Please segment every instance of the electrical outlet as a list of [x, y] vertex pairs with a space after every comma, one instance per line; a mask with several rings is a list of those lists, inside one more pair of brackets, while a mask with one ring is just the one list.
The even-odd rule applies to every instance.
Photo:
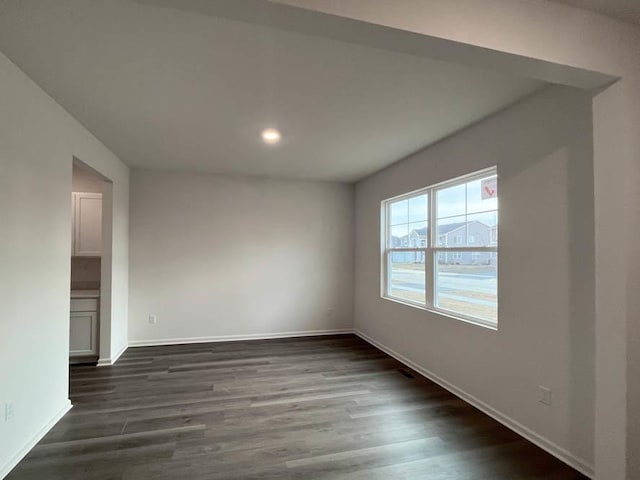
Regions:
[[539, 401], [543, 404], [549, 406], [553, 405], [552, 404], [552, 390], [548, 388], [541, 385], [539, 385], [540, 393], [540, 397]]
[[333, 317], [333, 312], [334, 314], [333, 308], [328, 308], [327, 311], [327, 317]]
[[157, 316], [153, 314], [150, 314], [148, 318], [148, 323], [151, 324], [156, 324], [157, 322]]
[[5, 413], [4, 417], [6, 423], [14, 418], [14, 410], [13, 403], [9, 402], [10, 403], [5, 403]]

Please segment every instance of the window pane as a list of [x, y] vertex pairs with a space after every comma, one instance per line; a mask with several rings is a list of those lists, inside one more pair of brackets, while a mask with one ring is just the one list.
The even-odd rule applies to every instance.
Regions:
[[466, 214], [466, 184], [462, 184], [446, 188], [437, 191], [437, 217], [440, 218]]
[[390, 296], [418, 303], [425, 304], [425, 252], [390, 252], [389, 257], [389, 270], [388, 293]]
[[394, 202], [390, 204], [390, 225], [396, 225], [404, 223], [408, 223], [408, 200], [401, 200], [403, 201]]
[[437, 247], [461, 247], [466, 245], [466, 216], [459, 216], [437, 221]]
[[497, 233], [498, 211], [489, 212], [471, 215], [467, 216], [467, 246], [481, 246], [485, 247], [490, 246], [497, 246]]
[[408, 228], [408, 224], [399, 225], [391, 226], [390, 229], [389, 248], [395, 248], [408, 247], [409, 232]]
[[426, 247], [427, 231], [427, 222], [416, 222], [408, 224], [409, 230], [409, 237], [408, 246], [414, 248], [421, 248]]
[[408, 206], [409, 208], [409, 222], [424, 222], [428, 221], [428, 196], [426, 194], [413, 197], [408, 200], [409, 204]]
[[493, 246], [497, 246], [497, 233], [498, 211], [493, 211], [465, 216], [451, 217], [437, 222], [438, 234], [437, 247], [449, 247], [453, 248], [471, 246], [480, 246], [484, 247]]
[[481, 319], [493, 323], [497, 323], [497, 255], [493, 252], [437, 252], [435, 257], [436, 283], [434, 303], [436, 307], [467, 316]]
[[498, 208], [497, 191], [496, 175], [492, 175], [485, 178], [472, 181], [467, 183], [467, 213], [474, 213], [495, 210]]

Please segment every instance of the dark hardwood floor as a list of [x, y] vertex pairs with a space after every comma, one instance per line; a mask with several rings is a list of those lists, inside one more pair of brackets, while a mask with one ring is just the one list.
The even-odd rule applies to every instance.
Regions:
[[353, 335], [158, 347], [130, 348], [114, 367], [71, 367], [71, 397], [74, 407], [8, 476], [9, 480], [39, 479], [91, 480], [204, 479], [387, 479], [454, 480], [541, 479], [552, 480], [586, 478], [443, 389], [415, 373]]

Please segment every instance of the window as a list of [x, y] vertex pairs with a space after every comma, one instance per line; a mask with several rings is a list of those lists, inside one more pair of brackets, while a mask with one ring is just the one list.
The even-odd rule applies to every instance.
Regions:
[[492, 168], [384, 201], [382, 205], [384, 237], [382, 292], [383, 297], [488, 326], [497, 327], [498, 195], [496, 168]]

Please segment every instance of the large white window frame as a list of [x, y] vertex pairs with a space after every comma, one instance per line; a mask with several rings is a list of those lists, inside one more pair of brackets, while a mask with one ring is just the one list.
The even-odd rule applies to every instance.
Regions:
[[[497, 167], [491, 167], [410, 192], [387, 199], [381, 202], [381, 241], [382, 245], [381, 266], [381, 297], [389, 300], [493, 329], [497, 329], [498, 322], [497, 317], [495, 322], [482, 318], [468, 315], [436, 306], [435, 301], [435, 293], [437, 286], [437, 269], [436, 258], [439, 252], [486, 252], [495, 254], [496, 264], [498, 259], [498, 242], [492, 240], [490, 231], [490, 246], [446, 246], [438, 247], [437, 223], [437, 192], [444, 189], [476, 180], [498, 175]], [[427, 194], [428, 202], [428, 209], [426, 243], [426, 247], [391, 247], [390, 243], [391, 217], [390, 206], [394, 203]], [[391, 295], [389, 290], [391, 271], [389, 267], [390, 254], [394, 252], [424, 252], [425, 264], [425, 304], [407, 299]], [[499, 216], [499, 205], [496, 210]]]

